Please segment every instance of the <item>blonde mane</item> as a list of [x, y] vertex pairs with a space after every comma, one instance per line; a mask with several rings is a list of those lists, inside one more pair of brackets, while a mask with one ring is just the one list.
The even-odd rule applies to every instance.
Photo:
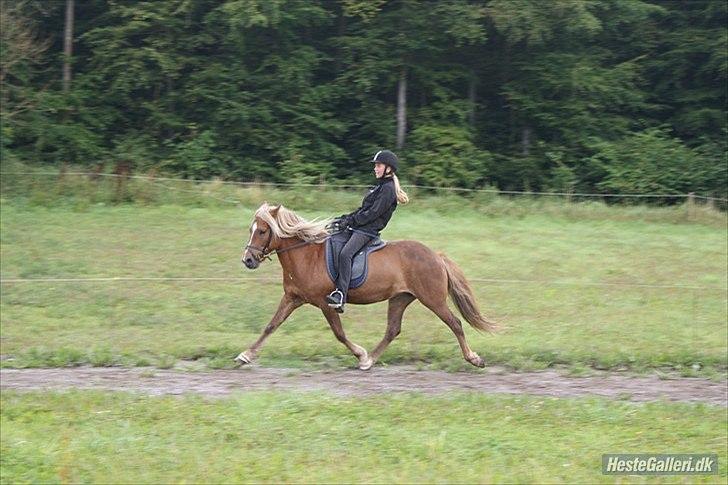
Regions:
[[297, 238], [307, 241], [319, 243], [323, 242], [323, 239], [328, 233], [325, 226], [331, 221], [328, 219], [307, 221], [282, 205], [274, 206], [265, 202], [256, 210], [255, 217], [259, 218], [265, 222], [271, 229], [276, 237], [281, 238]]

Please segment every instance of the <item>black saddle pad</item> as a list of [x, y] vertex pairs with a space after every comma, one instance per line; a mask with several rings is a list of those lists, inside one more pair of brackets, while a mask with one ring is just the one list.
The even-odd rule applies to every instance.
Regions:
[[[351, 289], [357, 288], [365, 283], [368, 273], [368, 255], [372, 252], [379, 250], [385, 246], [387, 242], [378, 237], [374, 239], [354, 256], [352, 266], [352, 276], [349, 287]], [[326, 240], [325, 247], [325, 255], [327, 272], [334, 283], [338, 275], [338, 268], [334, 268], [334, 254], [338, 254], [348, 240], [348, 234], [343, 233], [339, 233], [333, 235]]]

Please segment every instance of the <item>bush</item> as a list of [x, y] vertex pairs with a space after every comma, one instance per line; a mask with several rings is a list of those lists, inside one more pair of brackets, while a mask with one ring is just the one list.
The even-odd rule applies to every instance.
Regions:
[[633, 134], [617, 142], [601, 142], [595, 145], [597, 152], [588, 161], [600, 164], [606, 174], [605, 178], [597, 185], [606, 192], [642, 194], [657, 193], [684, 194], [691, 192], [718, 194], [725, 191], [725, 166], [720, 160], [704, 155], [699, 151], [690, 149], [679, 140], [671, 137], [664, 129], [650, 129], [645, 131]]
[[491, 160], [491, 153], [479, 149], [472, 143], [470, 132], [465, 128], [449, 125], [430, 125], [421, 126], [412, 131], [409, 143], [416, 148], [408, 152], [409, 161], [413, 164], [412, 174], [420, 184], [439, 186], [455, 186], [472, 188], [482, 184], [487, 174], [487, 167]]
[[187, 177], [204, 179], [214, 176], [218, 176], [224, 173], [224, 162], [217, 156], [218, 151], [213, 132], [209, 131], [204, 131], [199, 134], [196, 134], [189, 139], [176, 145], [171, 159], [164, 162], [163, 167], [168, 168]]

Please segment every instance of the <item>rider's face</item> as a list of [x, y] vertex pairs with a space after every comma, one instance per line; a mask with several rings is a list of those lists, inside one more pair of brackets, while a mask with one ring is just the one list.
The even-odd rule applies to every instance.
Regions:
[[384, 174], [386, 169], [386, 165], [382, 163], [376, 162], [374, 165], [374, 172], [377, 179], [381, 178]]

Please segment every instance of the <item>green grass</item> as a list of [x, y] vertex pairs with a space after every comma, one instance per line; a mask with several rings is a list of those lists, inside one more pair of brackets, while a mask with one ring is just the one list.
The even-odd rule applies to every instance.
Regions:
[[[360, 398], [279, 392], [251, 393], [213, 401], [197, 397], [152, 397], [121, 393], [78, 391], [66, 393], [2, 393], [1, 452], [2, 483], [77, 482], [154, 483], [186, 482], [429, 483], [481, 483], [485, 482], [534, 483], [608, 483], [616, 480], [601, 474], [602, 453], [719, 453], [719, 476], [689, 476], [690, 482], [726, 482], [726, 409], [703, 405], [655, 403], [639, 404], [599, 400], [490, 396], [459, 394], [436, 398], [407, 394]], [[617, 477], [620, 482], [679, 483], [689, 477]]]
[[[469, 277], [523, 282], [472, 282], [483, 313], [505, 323], [507, 332], [490, 337], [465, 329], [472, 347], [490, 363], [528, 370], [562, 365], [579, 374], [586, 369], [674, 370], [684, 375], [723, 375], [726, 368], [726, 236], [725, 215], [705, 207], [679, 207], [607, 206], [601, 203], [569, 204], [546, 199], [508, 199], [485, 195], [470, 198], [414, 194], [413, 203], [399, 209], [384, 234], [385, 239], [417, 239], [457, 261]], [[178, 184], [187, 191], [168, 191], [146, 181], [135, 181], [125, 188], [133, 203], [111, 205], [113, 190], [68, 177], [63, 185], [40, 178], [18, 179], [14, 185], [4, 177], [0, 221], [2, 278], [85, 277], [281, 277], [277, 261], [265, 263], [256, 273], [243, 270], [238, 259], [254, 209], [264, 200], [283, 203], [308, 217], [336, 215], [356, 207], [360, 193], [331, 190], [293, 190]], [[257, 337], [275, 310], [282, 290], [279, 282], [180, 282], [18, 283], [2, 285], [0, 344], [3, 366], [130, 365], [172, 366], [177, 359], [196, 359], [210, 367], [225, 367]], [[296, 312], [266, 343], [259, 362], [271, 366], [353, 366], [356, 360], [336, 341], [318, 310], [305, 307]], [[409, 363], [453, 370], [470, 368], [461, 358], [455, 337], [434, 315], [415, 302], [405, 315], [402, 334], [383, 355], [383, 363]], [[386, 303], [362, 307], [350, 306], [343, 319], [350, 339], [371, 349], [384, 334]], [[689, 285], [706, 289], [630, 287], [622, 284]], [[240, 201], [239, 206], [220, 202], [220, 198]]]

